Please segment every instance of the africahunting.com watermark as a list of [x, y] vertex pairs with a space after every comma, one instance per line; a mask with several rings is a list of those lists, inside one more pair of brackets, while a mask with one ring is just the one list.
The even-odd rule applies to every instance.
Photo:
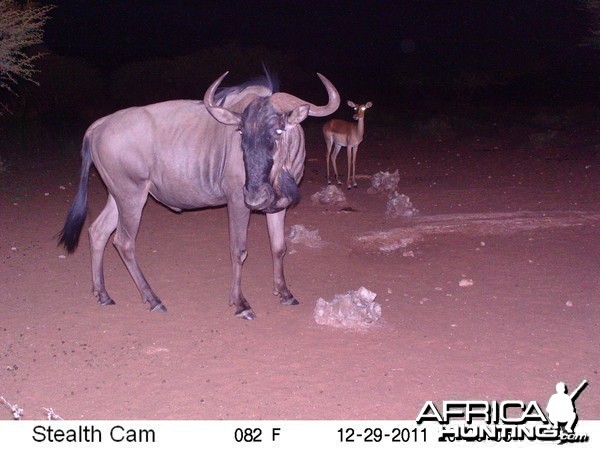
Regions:
[[466, 441], [547, 441], [555, 441], [559, 443], [576, 442], [587, 442], [590, 437], [586, 434], [577, 434], [575, 429], [578, 419], [574, 401], [589, 383], [584, 379], [569, 395], [566, 384], [562, 382], [556, 383], [556, 392], [550, 398], [544, 411], [536, 401], [525, 402], [517, 400], [497, 401], [481, 401], [475, 400], [443, 401], [440, 407], [432, 401], [426, 401], [416, 419], [417, 424], [436, 422], [442, 426], [438, 440], [443, 442]]

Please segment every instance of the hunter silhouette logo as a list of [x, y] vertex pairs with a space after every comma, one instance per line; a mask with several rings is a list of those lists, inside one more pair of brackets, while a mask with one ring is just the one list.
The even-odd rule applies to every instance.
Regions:
[[569, 395], [567, 392], [567, 386], [562, 382], [557, 383], [556, 388], [556, 393], [550, 397], [546, 410], [548, 414], [548, 418], [555, 428], [560, 429], [562, 424], [566, 433], [570, 434], [574, 434], [574, 427], [578, 419], [574, 403], [575, 399], [588, 384], [588, 380], [583, 380], [577, 388]]
[[433, 401], [426, 401], [416, 419], [417, 425], [426, 422], [436, 422], [442, 426], [438, 441], [452, 442], [461, 440], [470, 441], [522, 441], [526, 440], [559, 441], [559, 443], [574, 442], [588, 442], [590, 437], [586, 434], [575, 434], [574, 429], [578, 419], [574, 402], [589, 382], [584, 379], [570, 395], [565, 382], [556, 383], [556, 393], [551, 396], [546, 407], [546, 414], [536, 401], [525, 402], [518, 400], [492, 401], [480, 400], [461, 400], [443, 401], [440, 409]]

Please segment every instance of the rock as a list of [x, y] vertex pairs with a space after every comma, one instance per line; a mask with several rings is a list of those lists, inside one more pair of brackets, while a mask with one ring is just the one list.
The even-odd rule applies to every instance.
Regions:
[[385, 214], [386, 218], [411, 217], [418, 215], [418, 210], [414, 208], [408, 196], [401, 194], [395, 191], [389, 195]]
[[371, 177], [371, 185], [368, 189], [367, 192], [371, 194], [385, 192], [392, 192], [396, 190], [399, 182], [400, 176], [398, 170], [390, 174], [389, 171], [383, 172], [379, 172], [375, 174]]
[[338, 328], [344, 328], [358, 330], [362, 330], [368, 328], [378, 321], [381, 317], [381, 305], [374, 301], [377, 294], [364, 287], [360, 287], [357, 291], [350, 291], [345, 294], [337, 294], [331, 301], [327, 301], [322, 298], [318, 298], [314, 312], [314, 319], [318, 324], [332, 326]]
[[309, 230], [304, 226], [300, 224], [292, 226], [287, 236], [288, 240], [292, 243], [305, 245], [309, 247], [316, 248], [321, 247], [325, 245], [320, 236], [318, 230]]
[[343, 202], [347, 201], [345, 195], [341, 189], [334, 185], [329, 185], [323, 188], [311, 196], [312, 203], [329, 205]]

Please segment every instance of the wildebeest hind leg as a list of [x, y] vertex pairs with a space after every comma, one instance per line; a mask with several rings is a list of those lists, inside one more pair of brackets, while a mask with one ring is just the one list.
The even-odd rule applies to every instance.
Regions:
[[111, 305], [115, 304], [105, 289], [105, 285], [103, 267], [103, 257], [105, 248], [107, 241], [117, 226], [118, 216], [118, 210], [114, 198], [109, 194], [105, 208], [89, 228], [88, 232], [90, 245], [92, 269], [92, 277], [93, 285], [92, 290], [94, 295], [98, 297], [98, 303], [102, 305]]
[[147, 198], [147, 194], [142, 195], [134, 195], [130, 192], [132, 198], [128, 198], [127, 201], [120, 202], [119, 217], [115, 237], [113, 242], [126, 266], [142, 297], [142, 303], [150, 303], [150, 311], [166, 312], [166, 308], [158, 297], [153, 291], [142, 272], [137, 262], [135, 252], [135, 241], [139, 227], [142, 212], [144, 204]]

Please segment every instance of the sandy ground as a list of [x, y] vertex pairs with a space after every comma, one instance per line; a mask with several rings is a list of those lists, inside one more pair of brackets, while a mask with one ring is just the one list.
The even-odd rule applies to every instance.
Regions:
[[[117, 306], [99, 307], [92, 295], [87, 234], [77, 252], [68, 258], [54, 240], [76, 191], [79, 158], [37, 156], [11, 165], [8, 173], [0, 174], [0, 395], [24, 409], [24, 419], [45, 419], [44, 406], [69, 419], [414, 419], [426, 400], [535, 400], [545, 406], [558, 380], [573, 389], [585, 378], [591, 383], [575, 401], [580, 419], [600, 419], [600, 324], [600, 153], [597, 130], [562, 132], [549, 144], [536, 146], [528, 140], [531, 130], [464, 135], [445, 139], [419, 137], [367, 124], [367, 135], [358, 155], [359, 188], [346, 192], [347, 203], [328, 206], [311, 203], [310, 196], [325, 186], [324, 146], [317, 126], [307, 127], [307, 158], [301, 203], [288, 213], [286, 229], [298, 224], [318, 233], [322, 246], [289, 243], [285, 266], [288, 284], [301, 305], [281, 306], [272, 294], [271, 264], [264, 216], [252, 215], [249, 233], [249, 257], [244, 267], [243, 288], [259, 319], [250, 322], [235, 318], [227, 303], [230, 280], [226, 210], [222, 208], [176, 214], [150, 199], [146, 207], [138, 240], [138, 258], [152, 286], [168, 307], [167, 314], [148, 313], [115, 249], [109, 244], [105, 262], [107, 286]], [[383, 309], [380, 323], [360, 333], [316, 324], [312, 316], [316, 301], [362, 287], [375, 292]], [[386, 219], [386, 194], [368, 194], [369, 176], [377, 172], [400, 170], [399, 192], [408, 196], [420, 213], [413, 218]], [[98, 215], [106, 199], [102, 182], [95, 175], [90, 186], [91, 217]], [[0, 419], [12, 419], [9, 408], [0, 406]], [[343, 152], [338, 160], [342, 171], [346, 168]], [[459, 286], [462, 279], [473, 281], [471, 286]]]

